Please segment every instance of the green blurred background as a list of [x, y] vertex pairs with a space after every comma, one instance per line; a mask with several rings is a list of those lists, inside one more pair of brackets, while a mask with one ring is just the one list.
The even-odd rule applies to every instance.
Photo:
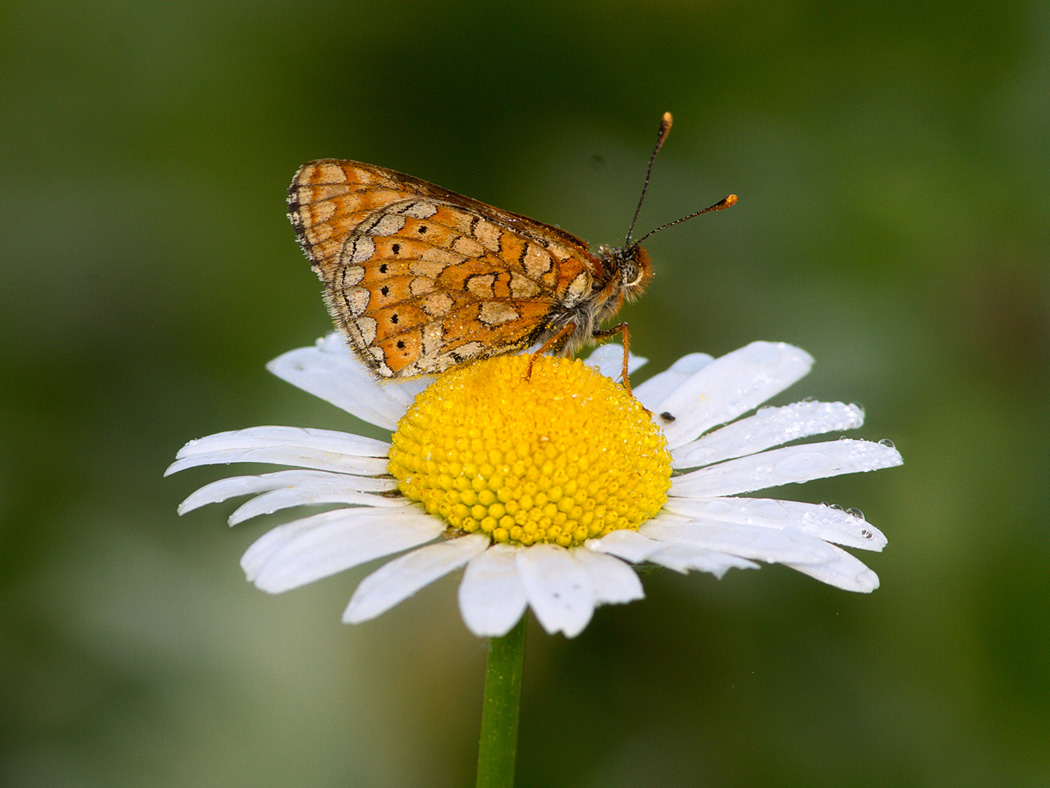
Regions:
[[346, 157], [388, 166], [601, 242], [618, 242], [628, 225], [661, 112], [676, 115], [638, 227], [643, 231], [735, 192], [741, 204], [650, 239], [657, 275], [644, 299], [625, 310], [635, 349], [659, 369], [689, 350], [722, 354], [757, 338], [795, 342], [818, 359], [814, 372], [779, 401], [810, 397], [861, 402], [869, 415], [861, 436], [894, 439], [905, 467], [783, 490], [785, 497], [858, 506], [891, 540], [886, 553], [867, 557], [884, 584], [873, 596], [851, 596], [779, 567], [715, 578], [662, 572], [646, 578], [646, 601], [602, 610], [576, 640], [529, 631], [518, 774], [520, 786], [1050, 786], [1050, 531], [1047, 526], [1050, 267], [1050, 5], [1043, 2], [540, 2], [63, 2], [16, 0], [0, 7], [0, 232], [4, 248], [0, 277], [0, 784], [7, 786], [460, 786], [472, 783], [486, 649], [460, 622], [451, 577], [371, 623], [347, 628], [338, 616], [365, 568], [274, 598], [246, 584], [237, 559], [268, 523], [225, 528], [231, 504], [176, 517], [177, 502], [227, 468], [160, 476], [186, 439], [260, 423], [360, 429], [359, 423], [268, 375], [264, 362], [329, 330], [319, 288], [284, 217], [284, 191], [297, 165], [313, 157]]

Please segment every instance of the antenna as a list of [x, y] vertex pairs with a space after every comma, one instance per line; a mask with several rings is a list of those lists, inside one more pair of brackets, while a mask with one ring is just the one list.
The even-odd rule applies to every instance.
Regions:
[[[662, 117], [658, 133], [657, 141], [650, 157], [642, 190], [631, 224], [625, 239], [624, 248], [632, 246], [631, 239], [649, 184], [653, 165], [657, 154], [661, 148], [669, 133], [673, 122], [672, 114], [666, 111]], [[634, 243], [635, 246], [658, 232], [706, 213], [722, 210], [731, 207], [737, 203], [738, 199], [737, 195], [731, 194], [717, 203], [706, 208], [655, 228]]]
[[734, 194], [730, 194], [717, 203], [713, 205], [676, 220], [667, 223], [652, 230], [638, 240], [635, 244], [639, 244], [656, 233], [670, 227], [681, 223], [706, 213], [725, 209], [731, 207], [737, 203], [738, 197]]
[[671, 113], [665, 112], [662, 117], [659, 128], [657, 141], [650, 158], [640, 197], [629, 229], [626, 236], [624, 246], [625, 248], [631, 245], [631, 238], [649, 183], [653, 164], [657, 155], [668, 135], [672, 125], [673, 119]]

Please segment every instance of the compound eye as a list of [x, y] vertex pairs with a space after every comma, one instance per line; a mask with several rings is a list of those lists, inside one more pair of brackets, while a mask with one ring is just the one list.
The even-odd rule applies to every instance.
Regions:
[[624, 264], [621, 270], [621, 280], [624, 287], [632, 287], [638, 285], [642, 277], [640, 268], [634, 260], [627, 260]]

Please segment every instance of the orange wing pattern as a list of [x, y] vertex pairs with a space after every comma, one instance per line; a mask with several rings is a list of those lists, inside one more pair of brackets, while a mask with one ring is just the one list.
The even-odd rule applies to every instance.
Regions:
[[590, 298], [595, 281], [602, 278], [602, 265], [583, 241], [557, 228], [467, 198], [421, 180], [376, 166], [343, 160], [319, 160], [305, 164], [295, 175], [289, 193], [289, 215], [304, 251], [324, 284], [329, 311], [360, 357], [380, 377], [407, 377], [441, 372], [459, 363], [521, 350], [555, 333], [552, 317], [570, 312], [575, 305]]

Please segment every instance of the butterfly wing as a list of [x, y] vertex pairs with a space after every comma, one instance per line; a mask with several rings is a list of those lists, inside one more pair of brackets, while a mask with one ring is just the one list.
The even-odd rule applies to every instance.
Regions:
[[564, 313], [591, 292], [593, 280], [601, 274], [600, 264], [583, 241], [557, 228], [467, 198], [421, 180], [380, 167], [343, 160], [317, 160], [299, 169], [289, 190], [289, 215], [302, 247], [325, 286], [326, 302], [336, 323], [363, 361], [381, 377], [404, 377], [441, 372], [461, 362], [523, 350], [550, 333], [552, 316]]

